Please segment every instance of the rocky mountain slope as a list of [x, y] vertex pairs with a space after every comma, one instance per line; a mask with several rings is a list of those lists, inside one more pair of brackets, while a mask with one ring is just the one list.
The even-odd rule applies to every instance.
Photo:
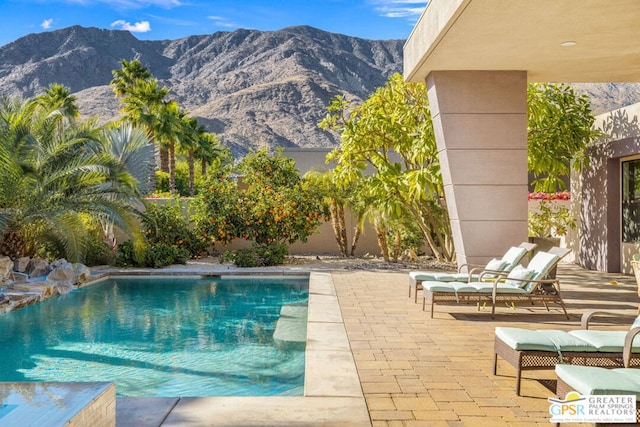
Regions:
[[572, 85], [577, 92], [589, 95], [591, 102], [591, 107], [595, 115], [600, 114], [629, 105], [640, 102], [640, 84], [636, 83], [573, 83]]
[[[325, 32], [311, 27], [301, 26], [266, 32], [242, 29], [165, 41], [140, 41], [128, 32], [75, 26], [56, 31], [28, 35], [0, 48], [0, 95], [32, 97], [53, 82], [68, 86], [77, 98], [82, 113], [87, 116], [99, 116], [103, 122], [116, 117], [121, 106], [108, 85], [112, 78], [112, 70], [120, 68], [120, 59], [138, 59], [165, 85], [171, 88], [171, 95], [212, 132], [216, 132], [237, 157], [252, 148], [275, 147], [335, 147], [338, 143], [335, 136], [316, 127], [326, 112], [326, 107], [333, 96], [341, 94], [354, 101], [364, 100], [394, 72], [402, 72], [402, 40], [373, 41]], [[579, 91], [589, 93], [597, 113], [640, 101], [640, 86], [625, 84], [582, 85], [576, 85]]]
[[324, 117], [329, 100], [340, 93], [355, 101], [365, 99], [393, 73], [401, 71], [403, 40], [373, 41], [324, 32], [310, 27], [293, 27], [271, 32], [239, 30], [165, 41], [140, 41], [127, 32], [75, 26], [57, 31], [29, 35], [0, 48], [0, 93], [25, 97], [36, 95], [52, 82], [64, 84], [77, 96], [82, 113], [86, 115], [100, 115], [104, 121], [117, 116], [120, 105], [108, 85], [112, 78], [112, 70], [120, 68], [120, 59], [139, 59], [165, 85], [171, 88], [171, 95], [213, 132], [218, 133], [223, 141], [237, 156], [245, 153], [247, 149], [278, 146], [287, 147], [334, 147], [337, 143], [335, 136], [317, 128], [317, 123]]

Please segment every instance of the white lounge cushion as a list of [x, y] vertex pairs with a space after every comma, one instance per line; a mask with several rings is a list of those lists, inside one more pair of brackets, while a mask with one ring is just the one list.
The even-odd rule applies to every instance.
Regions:
[[516, 266], [526, 254], [527, 250], [521, 247], [512, 247], [503, 255], [502, 259], [506, 264], [502, 270], [509, 270]]
[[[627, 333], [626, 331], [584, 330], [575, 330], [568, 333], [590, 343], [594, 346], [601, 352], [608, 352], [621, 353], [624, 347], [625, 339]], [[636, 336], [633, 345], [632, 352], [636, 353], [640, 352], [640, 336]]]
[[640, 399], [640, 369], [630, 368], [607, 369], [599, 367], [557, 364], [555, 368], [556, 376], [561, 379], [571, 388], [582, 395], [635, 395], [637, 399]]
[[548, 351], [555, 352], [559, 351], [572, 352], [596, 352], [597, 350], [594, 346], [587, 342], [566, 332], [557, 330], [532, 330], [520, 328], [504, 327], [495, 327], [495, 335], [506, 344], [515, 350], [520, 351]]
[[461, 293], [478, 293], [477, 289], [474, 288], [472, 284], [467, 283], [463, 282], [448, 282], [428, 281], [428, 282], [422, 282], [423, 290], [427, 291], [445, 293], [449, 292], [454, 294]]
[[528, 284], [528, 280], [533, 279], [536, 273], [534, 270], [526, 268], [522, 266], [518, 265], [509, 273], [505, 281], [505, 284], [514, 287], [520, 288], [524, 288]]

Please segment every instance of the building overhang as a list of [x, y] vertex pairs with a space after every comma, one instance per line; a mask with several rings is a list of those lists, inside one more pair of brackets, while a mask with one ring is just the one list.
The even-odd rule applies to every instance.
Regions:
[[592, 0], [431, 0], [404, 46], [404, 74], [407, 81], [424, 82], [428, 74], [434, 71], [469, 70], [527, 70], [528, 82], [640, 82], [640, 0], [618, 0], [614, 1]]

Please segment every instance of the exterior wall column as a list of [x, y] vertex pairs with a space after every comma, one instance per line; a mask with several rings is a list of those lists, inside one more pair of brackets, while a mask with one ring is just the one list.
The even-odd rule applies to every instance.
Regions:
[[451, 222], [458, 265], [469, 262], [482, 264], [494, 257], [500, 257], [508, 248], [528, 239], [527, 222], [528, 209], [527, 138], [527, 71], [438, 71], [430, 73], [427, 79], [428, 93], [444, 183], [446, 199]]

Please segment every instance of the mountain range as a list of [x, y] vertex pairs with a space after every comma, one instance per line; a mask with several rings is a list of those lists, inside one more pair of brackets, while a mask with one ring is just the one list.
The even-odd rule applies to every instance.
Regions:
[[[326, 114], [326, 108], [332, 98], [339, 94], [354, 102], [362, 102], [394, 72], [402, 72], [402, 51], [404, 40], [368, 40], [327, 32], [306, 26], [291, 27], [276, 31], [239, 30], [192, 36], [175, 40], [143, 41], [124, 31], [73, 26], [65, 29], [28, 35], [0, 47], [0, 95], [17, 96], [27, 98], [38, 94], [51, 83], [60, 83], [68, 87], [77, 98], [81, 113], [85, 116], [97, 116], [104, 122], [117, 117], [121, 105], [109, 86], [113, 70], [121, 68], [120, 60], [139, 59], [160, 82], [171, 89], [170, 95], [212, 132], [217, 133], [237, 158], [252, 149], [280, 147], [333, 148], [339, 144], [336, 135], [318, 129], [317, 124]], [[640, 101], [640, 86], [631, 84], [574, 85], [578, 91], [590, 94], [595, 113], [602, 112]]]
[[121, 106], [109, 86], [114, 68], [119, 70], [121, 60], [139, 59], [160, 82], [171, 89], [170, 95], [212, 132], [216, 132], [237, 157], [249, 150], [270, 147], [335, 147], [338, 143], [335, 135], [317, 128], [317, 124], [326, 115], [326, 107], [334, 96], [341, 94], [356, 102], [364, 100], [393, 73], [401, 71], [403, 40], [374, 41], [325, 32], [310, 27], [302, 26], [267, 32], [242, 29], [164, 41], [140, 41], [126, 31], [108, 30], [75, 26], [56, 31], [28, 35], [0, 48], [0, 93], [13, 96], [30, 97], [38, 94], [51, 83], [65, 84], [76, 95], [82, 115], [99, 115], [104, 122], [116, 117]]

